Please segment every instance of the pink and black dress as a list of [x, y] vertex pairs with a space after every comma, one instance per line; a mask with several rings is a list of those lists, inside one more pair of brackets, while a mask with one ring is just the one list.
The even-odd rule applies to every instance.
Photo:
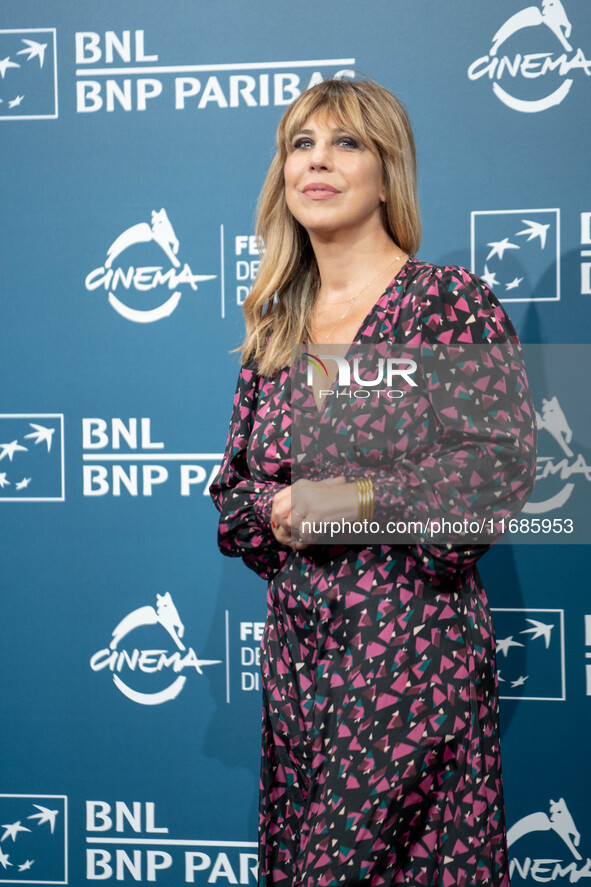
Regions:
[[[262, 645], [263, 705], [259, 881], [265, 887], [337, 887], [405, 884], [414, 887], [509, 887], [500, 755], [494, 628], [476, 564], [488, 545], [381, 544], [311, 545], [298, 552], [277, 543], [270, 529], [273, 496], [291, 481], [290, 437], [292, 401], [287, 368], [266, 379], [249, 363], [240, 372], [224, 459], [210, 492], [220, 513], [219, 546], [224, 555], [238, 556], [268, 582], [268, 618]], [[485, 409], [478, 428], [462, 421], [466, 404], [460, 398], [443, 412], [428, 402], [405, 421], [416, 424], [411, 435], [397, 428], [391, 468], [373, 476], [376, 515], [392, 514], [402, 502], [420, 512], [420, 477], [425, 465], [441, 473], [442, 483], [462, 475], [473, 496], [492, 485], [501, 497], [508, 487], [523, 502], [532, 489], [535, 469], [535, 416], [523, 368], [499, 360], [480, 384]], [[517, 342], [514, 329], [496, 298], [484, 283], [461, 267], [432, 265], [410, 258], [366, 317], [356, 336], [355, 344], [483, 343]], [[317, 414], [319, 430], [331, 423], [332, 402]], [[367, 475], [367, 465], [348, 460], [350, 478]], [[511, 409], [500, 408], [499, 391], [511, 387]]]

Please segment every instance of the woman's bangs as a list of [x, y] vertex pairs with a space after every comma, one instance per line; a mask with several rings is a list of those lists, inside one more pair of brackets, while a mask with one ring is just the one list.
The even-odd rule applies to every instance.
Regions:
[[376, 147], [373, 140], [369, 137], [356, 95], [331, 94], [320, 91], [313, 95], [304, 93], [300, 100], [296, 100], [293, 110], [286, 120], [282, 148], [287, 156], [293, 149], [293, 139], [305, 126], [306, 121], [316, 114], [324, 116], [343, 130], [356, 138], [367, 147], [375, 151]]

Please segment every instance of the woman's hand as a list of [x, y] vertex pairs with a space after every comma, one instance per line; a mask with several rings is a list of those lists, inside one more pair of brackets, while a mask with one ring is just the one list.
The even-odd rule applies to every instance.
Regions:
[[291, 536], [291, 486], [286, 486], [275, 495], [273, 499], [271, 514], [271, 529], [277, 541], [283, 545], [290, 546], [292, 541]]
[[335, 520], [356, 520], [358, 512], [358, 492], [356, 483], [348, 483], [343, 475], [316, 482], [302, 479], [278, 492], [274, 497], [271, 514], [271, 529], [277, 541], [296, 550], [302, 550], [319, 535], [305, 529], [305, 533], [302, 524]]

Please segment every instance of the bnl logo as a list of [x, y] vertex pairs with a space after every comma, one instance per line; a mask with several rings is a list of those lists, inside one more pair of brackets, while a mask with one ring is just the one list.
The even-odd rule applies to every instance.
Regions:
[[50, 119], [58, 116], [56, 29], [23, 29], [0, 30], [0, 61], [1, 93], [0, 120]]
[[0, 794], [0, 885], [4, 883], [68, 884], [68, 861], [67, 796], [14, 794]]
[[471, 212], [471, 270], [487, 284], [503, 302], [559, 301], [561, 296], [560, 255], [560, 212], [558, 208], [546, 209], [523, 209], [476, 211]]
[[565, 662], [564, 611], [559, 609], [506, 608], [493, 608], [496, 639], [496, 652], [500, 698], [536, 701], [564, 701], [566, 697]]
[[0, 502], [56, 502], [65, 500], [64, 461], [64, 414], [0, 414]]

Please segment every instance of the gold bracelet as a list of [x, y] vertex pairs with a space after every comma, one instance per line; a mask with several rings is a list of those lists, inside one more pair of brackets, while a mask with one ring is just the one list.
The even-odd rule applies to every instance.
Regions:
[[358, 480], [359, 516], [360, 521], [366, 520], [370, 520], [373, 514], [373, 485], [371, 480], [367, 478], [362, 478]]
[[366, 508], [367, 498], [367, 486], [365, 478], [358, 478], [356, 481], [357, 487], [358, 505], [357, 520], [363, 520], [363, 515]]
[[356, 478], [358, 494], [358, 520], [362, 521], [366, 520], [371, 521], [374, 511], [374, 498], [373, 483], [370, 478]]

